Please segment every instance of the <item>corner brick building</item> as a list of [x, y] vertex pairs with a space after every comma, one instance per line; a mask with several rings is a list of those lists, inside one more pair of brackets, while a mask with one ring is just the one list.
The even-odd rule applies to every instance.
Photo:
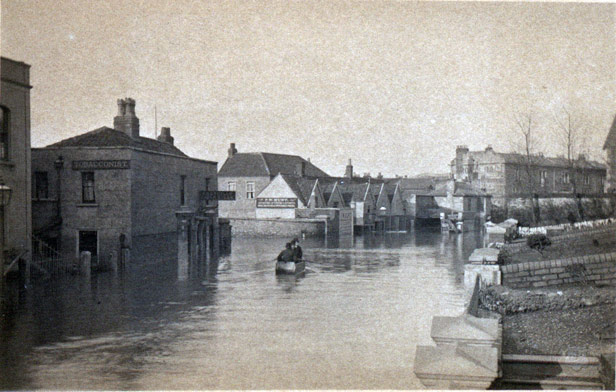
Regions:
[[1, 74], [0, 99], [0, 181], [12, 189], [9, 205], [0, 210], [0, 221], [4, 227], [3, 244], [8, 263], [21, 254], [24, 260], [30, 260], [31, 240], [31, 216], [30, 187], [31, 175], [30, 152], [30, 94], [29, 65], [3, 57], [0, 64]]
[[[91, 251], [94, 264], [104, 265], [120, 248], [120, 235], [125, 236], [125, 243], [133, 247], [133, 255], [138, 249], [149, 250], [147, 244], [175, 244], [177, 226], [176, 211], [182, 209], [199, 210], [199, 191], [217, 189], [217, 163], [189, 157], [176, 147], [169, 128], [163, 128], [157, 140], [143, 137], [139, 135], [139, 120], [135, 113], [135, 100], [127, 99], [118, 100], [118, 113], [114, 120], [114, 128], [103, 127], [44, 147], [32, 149], [33, 185], [33, 226], [35, 234], [60, 251], [64, 259], [75, 260], [81, 251]], [[212, 236], [218, 227], [216, 203], [210, 201], [208, 229]]]

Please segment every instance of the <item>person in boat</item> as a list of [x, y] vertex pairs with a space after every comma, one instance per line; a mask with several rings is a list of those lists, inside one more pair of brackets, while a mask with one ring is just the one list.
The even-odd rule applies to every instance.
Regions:
[[303, 257], [303, 252], [301, 247], [299, 243], [299, 239], [298, 238], [294, 238], [291, 243], [292, 243], [293, 253], [293, 260], [296, 262], [302, 261]]
[[279, 255], [278, 254], [277, 261], [282, 262], [289, 262], [294, 261], [294, 252], [291, 243], [287, 243], [285, 248]]

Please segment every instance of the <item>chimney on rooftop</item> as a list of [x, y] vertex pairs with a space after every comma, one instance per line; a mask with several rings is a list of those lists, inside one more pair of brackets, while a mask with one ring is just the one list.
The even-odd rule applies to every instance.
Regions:
[[383, 176], [381, 172], [379, 172], [377, 176], [377, 179], [383, 179]]
[[352, 178], [353, 176], [353, 168], [351, 159], [349, 159], [348, 164], [346, 167], [345, 174], [344, 176], [347, 178]]
[[485, 152], [493, 152], [493, 149], [491, 145], [488, 145], [485, 150]]
[[169, 127], [163, 127], [162, 126], [160, 135], [157, 138], [158, 141], [167, 143], [173, 145], [174, 143], [174, 138], [171, 136]]
[[454, 173], [454, 179], [462, 181], [467, 179], [464, 172], [464, 162], [467, 157], [469, 150], [466, 145], [458, 145], [456, 149], [456, 153]]
[[114, 118], [114, 129], [121, 131], [132, 137], [139, 137], [139, 120], [135, 113], [135, 107], [136, 103], [134, 99], [131, 98], [117, 99], [118, 113]]
[[234, 156], [238, 151], [235, 146], [236, 146], [235, 143], [230, 143], [230, 148], [228, 150], [228, 157], [230, 158]]
[[296, 163], [296, 167], [295, 174], [300, 177], [304, 177], [305, 175], [305, 162], [303, 161]]

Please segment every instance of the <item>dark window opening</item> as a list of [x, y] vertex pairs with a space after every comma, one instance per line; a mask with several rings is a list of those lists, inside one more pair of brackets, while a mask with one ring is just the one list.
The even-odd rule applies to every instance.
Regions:
[[34, 181], [33, 185], [34, 185], [33, 197], [36, 199], [48, 199], [48, 181], [47, 172], [34, 172]]
[[186, 176], [184, 175], [181, 176], [180, 193], [180, 201], [182, 206], [186, 205], [186, 188], [185, 190]]
[[10, 112], [7, 107], [0, 106], [0, 160], [5, 161], [9, 161], [9, 129], [10, 125], [9, 121], [10, 117]]
[[82, 203], [95, 203], [95, 191], [94, 172], [82, 172]]

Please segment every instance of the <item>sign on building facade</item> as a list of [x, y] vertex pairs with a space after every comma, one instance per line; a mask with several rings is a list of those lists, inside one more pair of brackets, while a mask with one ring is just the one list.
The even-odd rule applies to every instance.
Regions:
[[298, 204], [298, 198], [257, 198], [256, 208], [297, 208]]
[[235, 200], [235, 196], [236, 192], [234, 191], [200, 191], [199, 196], [201, 201], [210, 201], [217, 200], [230, 201]]
[[72, 170], [101, 170], [124, 169], [130, 169], [130, 160], [76, 160], [72, 162]]

